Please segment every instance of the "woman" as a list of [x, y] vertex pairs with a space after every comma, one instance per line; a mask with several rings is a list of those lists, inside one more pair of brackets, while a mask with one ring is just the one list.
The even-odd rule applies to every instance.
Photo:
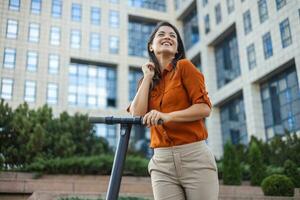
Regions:
[[[155, 200], [185, 200], [214, 200], [218, 199], [218, 193], [219, 189], [216, 164], [213, 156], [206, 144], [207, 134], [203, 119], [209, 116], [211, 111], [211, 104], [206, 91], [203, 76], [189, 60], [185, 59], [185, 53], [183, 44], [178, 31], [174, 26], [167, 22], [161, 22], [157, 26], [149, 38], [148, 47], [148, 53], [151, 60], [142, 66], [144, 76], [141, 80], [136, 95], [128, 109], [133, 116], [143, 116], [143, 123], [151, 128], [151, 142], [150, 146], [154, 149], [154, 154], [148, 165], [148, 169], [150, 174], [154, 196]], [[163, 124], [158, 123], [162, 120]]]

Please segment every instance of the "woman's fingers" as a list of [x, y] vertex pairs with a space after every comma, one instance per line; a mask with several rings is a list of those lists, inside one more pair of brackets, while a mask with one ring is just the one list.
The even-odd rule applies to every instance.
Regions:
[[158, 125], [159, 118], [160, 120], [161, 118], [161, 113], [155, 110], [153, 110], [149, 112], [143, 117], [143, 124], [145, 124], [149, 127], [154, 125]]

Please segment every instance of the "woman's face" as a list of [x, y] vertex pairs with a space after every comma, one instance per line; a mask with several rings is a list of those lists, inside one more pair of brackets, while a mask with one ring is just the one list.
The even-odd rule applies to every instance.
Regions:
[[152, 43], [149, 48], [150, 48], [150, 51], [154, 51], [154, 54], [157, 56], [161, 54], [169, 54], [173, 56], [174, 58], [177, 51], [178, 44], [177, 40], [177, 36], [175, 32], [171, 27], [167, 26], [161, 26], [156, 33], [152, 42]]

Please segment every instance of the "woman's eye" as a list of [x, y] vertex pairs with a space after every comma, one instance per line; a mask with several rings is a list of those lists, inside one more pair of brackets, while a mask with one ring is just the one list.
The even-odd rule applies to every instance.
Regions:
[[164, 34], [163, 33], [159, 33], [158, 36], [163, 36]]

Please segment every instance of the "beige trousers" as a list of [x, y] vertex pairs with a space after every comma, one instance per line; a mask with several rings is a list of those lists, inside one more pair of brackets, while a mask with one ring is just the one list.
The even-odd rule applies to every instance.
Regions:
[[161, 148], [155, 148], [153, 157], [151, 159], [148, 166], [148, 170], [151, 176], [152, 187], [155, 200], [218, 200], [219, 186], [216, 163], [213, 155], [204, 141], [194, 143], [171, 147]]

